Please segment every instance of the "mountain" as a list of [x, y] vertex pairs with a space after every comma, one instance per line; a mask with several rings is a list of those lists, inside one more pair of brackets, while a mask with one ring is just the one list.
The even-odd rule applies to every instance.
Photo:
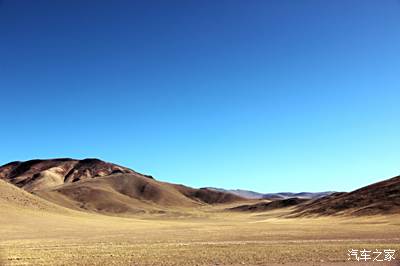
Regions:
[[261, 193], [247, 190], [237, 189], [233, 189], [229, 190], [225, 189], [209, 187], [206, 188], [208, 189], [227, 193], [231, 193], [244, 198], [251, 199], [268, 199], [272, 200], [283, 199], [296, 198], [309, 199], [313, 199], [323, 197], [333, 193], [335, 193], [331, 191], [323, 192], [307, 192], [293, 193], [289, 192], [271, 193]]
[[76, 160], [68, 158], [60, 158], [62, 159], [40, 160], [31, 160], [22, 162], [18, 161], [9, 163], [0, 167], [0, 179], [4, 179], [11, 183], [28, 191], [40, 190], [50, 188], [69, 183], [73, 183], [82, 180], [119, 173], [138, 174], [132, 170], [124, 167], [109, 163], [96, 159], [91, 158], [82, 160]]
[[0, 180], [0, 215], [8, 215], [12, 212], [17, 209], [38, 210], [50, 210], [61, 213], [65, 213], [68, 210], [38, 197], [2, 180]]
[[11, 162], [0, 167], [0, 204], [8, 206], [15, 204], [36, 208], [66, 208], [111, 214], [150, 213], [162, 213], [179, 208], [193, 208], [217, 204], [230, 204], [231, 210], [236, 211], [266, 211], [278, 208], [290, 207], [288, 217], [296, 217], [322, 215], [368, 215], [400, 213], [400, 176], [373, 184], [348, 193], [344, 192], [340, 193], [325, 192], [313, 193], [306, 192], [296, 193], [271, 193], [265, 194], [242, 190], [227, 190], [215, 188], [204, 188], [198, 189], [176, 184], [158, 181], [151, 176], [142, 174], [128, 168], [93, 158], [80, 160], [65, 158], [59, 159], [35, 160]]
[[232, 194], [206, 189], [195, 189], [180, 185], [157, 181], [153, 177], [141, 174], [125, 167], [95, 159], [78, 160], [66, 158], [61, 159], [39, 160], [33, 160], [22, 162], [12, 162], [0, 167], [0, 178], [14, 185], [49, 201], [68, 208], [86, 210], [95, 212], [112, 213], [163, 212], [169, 208], [176, 206], [181, 207], [194, 207], [203, 205], [235, 202], [244, 200], [243, 198]]
[[311, 199], [297, 198], [289, 198], [287, 199], [282, 199], [276, 200], [269, 202], [258, 202], [260, 203], [242, 205], [235, 207], [229, 209], [229, 210], [236, 211], [256, 212], [260, 212], [277, 209], [295, 206], [301, 204], [310, 200]]
[[239, 189], [229, 189], [231, 190], [226, 189], [210, 187], [205, 187], [205, 189], [208, 189], [221, 192], [234, 194], [235, 195], [249, 199], [262, 199], [264, 195], [264, 194], [252, 191]]
[[400, 176], [397, 176], [390, 179], [372, 184], [348, 193], [335, 193], [309, 202], [301, 205], [290, 215], [295, 217], [302, 216], [325, 215], [366, 215], [387, 214], [400, 213]]
[[263, 198], [266, 199], [282, 199], [295, 198], [310, 199], [314, 199], [323, 197], [331, 194], [335, 192], [331, 191], [326, 191], [324, 192], [301, 192], [297, 193], [287, 192], [273, 193], [269, 193], [263, 194]]

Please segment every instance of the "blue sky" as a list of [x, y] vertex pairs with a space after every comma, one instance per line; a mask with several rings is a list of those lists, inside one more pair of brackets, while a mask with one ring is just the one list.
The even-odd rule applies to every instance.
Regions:
[[293, 191], [349, 190], [399, 174], [400, 84], [400, 2], [395, 0], [303, 1], [236, 1], [18, 1], [2, 0], [0, 4], [0, 119], [0, 165], [10, 161], [37, 158], [69, 157], [78, 158], [95, 157], [127, 166], [165, 181], [180, 183], [196, 187], [208, 186], [249, 189], [264, 192]]

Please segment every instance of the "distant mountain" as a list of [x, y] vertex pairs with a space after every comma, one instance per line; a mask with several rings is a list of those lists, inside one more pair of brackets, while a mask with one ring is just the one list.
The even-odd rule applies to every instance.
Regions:
[[208, 187], [205, 188], [208, 189], [221, 192], [222, 192], [234, 194], [248, 199], [262, 199], [264, 194], [252, 191], [237, 189], [233, 189], [229, 190], [220, 188]]
[[301, 205], [295, 210], [291, 216], [296, 216], [329, 215], [365, 215], [388, 214], [400, 213], [400, 176], [396, 176], [396, 177], [369, 185], [348, 193], [334, 193], [324, 197], [316, 199]]
[[[288, 217], [293, 217], [327, 215], [365, 215], [400, 214], [400, 176], [383, 181], [361, 188], [349, 193], [324, 192], [276, 193], [261, 193], [239, 189], [231, 190], [216, 188], [204, 188], [198, 189], [159, 181], [148, 175], [141, 174], [131, 169], [111, 163], [92, 158], [81, 160], [64, 158], [60, 159], [17, 161], [0, 166], [0, 199], [0, 203], [10, 206], [16, 204], [38, 208], [52, 208], [54, 203], [67, 208], [112, 214], [125, 214], [142, 212], [151, 213], [161, 213], [171, 210], [229, 203], [228, 210], [249, 212], [258, 211], [266, 211], [279, 208], [286, 208]], [[43, 199], [50, 201], [49, 206]], [[37, 196], [43, 198], [39, 200]]]
[[330, 191], [324, 192], [307, 192], [293, 193], [289, 192], [273, 193], [261, 193], [252, 191], [237, 189], [233, 189], [229, 190], [225, 189], [211, 187], [207, 187], [207, 189], [223, 192], [231, 193], [239, 196], [242, 197], [250, 199], [269, 199], [273, 200], [282, 199], [296, 198], [307, 199], [314, 199], [326, 196], [331, 194], [335, 192]]
[[0, 167], [0, 178], [26, 191], [52, 202], [68, 208], [107, 213], [161, 212], [173, 207], [195, 207], [210, 204], [229, 203], [244, 200], [241, 196], [207, 189], [196, 189], [180, 185], [157, 181], [153, 177], [141, 174], [125, 167], [91, 158], [82, 160], [66, 158], [61, 159], [37, 160], [11, 162]]
[[331, 194], [335, 192], [332, 191], [327, 191], [323, 192], [301, 192], [297, 193], [287, 192], [273, 193], [269, 193], [263, 194], [263, 198], [268, 199], [280, 198], [282, 199], [295, 198], [310, 199], [314, 199], [323, 197]]
[[295, 206], [306, 202], [311, 200], [312, 199], [298, 198], [290, 198], [286, 199], [281, 199], [268, 202], [260, 202], [252, 204], [241, 205], [236, 207], [235, 207], [228, 209], [234, 211], [251, 212], [260, 212], [277, 209]]

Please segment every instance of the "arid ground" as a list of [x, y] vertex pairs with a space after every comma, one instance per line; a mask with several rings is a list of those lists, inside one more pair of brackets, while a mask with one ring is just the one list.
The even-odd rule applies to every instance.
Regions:
[[[278, 201], [245, 199], [231, 194], [164, 183], [154, 179], [117, 166], [92, 160], [80, 162], [68, 160], [32, 161], [25, 163], [15, 163], [4, 166], [0, 183], [0, 264], [11, 265], [282, 265], [398, 265], [400, 245], [400, 216], [398, 206], [399, 177], [369, 186], [350, 193], [333, 194], [309, 203], [293, 199]], [[395, 250], [396, 260], [373, 263], [372, 259], [366, 262], [348, 261], [348, 253], [351, 249], [376, 251]], [[83, 180], [68, 182], [79, 177]], [[131, 171], [123, 174], [114, 171]]]
[[[50, 211], [45, 208], [41, 210], [32, 210], [20, 208], [13, 211], [2, 208], [0, 212], [0, 247], [2, 262], [6, 265], [267, 265], [278, 264], [301, 265], [324, 265], [330, 263], [334, 265], [351, 265], [348, 261], [347, 250], [352, 249], [382, 250], [387, 248], [400, 250], [400, 216], [381, 216], [357, 218], [275, 218], [276, 213], [265, 213], [251, 214], [220, 212], [210, 209], [200, 209], [185, 215], [173, 214], [148, 217], [144, 215], [124, 218], [70, 211], [63, 213]], [[375, 265], [390, 265], [381, 262]], [[360, 261], [353, 265], [363, 265]], [[364, 265], [374, 265], [370, 261]]]

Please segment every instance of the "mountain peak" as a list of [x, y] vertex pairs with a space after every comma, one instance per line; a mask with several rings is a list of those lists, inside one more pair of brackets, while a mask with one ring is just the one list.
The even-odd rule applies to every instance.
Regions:
[[87, 158], [82, 160], [67, 158], [57, 158], [55, 159], [36, 159], [25, 161], [17, 161], [6, 164], [0, 167], [0, 178], [29, 191], [54, 187], [60, 185], [67, 183], [72, 183], [81, 180], [105, 176], [118, 173], [124, 173], [139, 174], [128, 168], [100, 160], [96, 158]]

